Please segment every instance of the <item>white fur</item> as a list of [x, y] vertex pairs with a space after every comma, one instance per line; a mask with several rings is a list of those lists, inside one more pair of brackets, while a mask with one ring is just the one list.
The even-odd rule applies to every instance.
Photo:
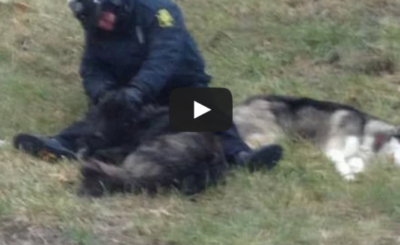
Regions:
[[365, 166], [364, 160], [360, 157], [358, 155], [360, 148], [360, 141], [357, 137], [353, 136], [343, 137], [337, 137], [330, 140], [325, 150], [325, 154], [335, 165], [336, 170], [347, 180], [351, 180], [355, 179], [355, 174], [362, 172], [364, 170]]
[[334, 162], [336, 170], [346, 179], [349, 180], [351, 180], [355, 178], [354, 173], [353, 175], [352, 170], [349, 165], [346, 161], [343, 151], [337, 150], [330, 150], [325, 153], [330, 160]]
[[392, 138], [390, 142], [391, 154], [392, 154], [394, 159], [394, 164], [395, 162], [396, 166], [400, 166], [400, 141], [396, 138]]
[[400, 167], [400, 142], [398, 138], [392, 137], [386, 142], [385, 142], [380, 150], [377, 154], [374, 154], [373, 149], [375, 137], [368, 135], [361, 139], [355, 136], [348, 136], [343, 139], [339, 137], [331, 139], [327, 145], [324, 151], [327, 157], [334, 162], [336, 170], [347, 180], [354, 180], [356, 174], [364, 172], [366, 168], [366, 163], [374, 157], [379, 156], [389, 157], [395, 164], [395, 165]]
[[380, 155], [383, 155], [387, 157], [391, 157], [395, 164], [395, 165], [400, 167], [400, 141], [396, 138], [391, 138], [382, 148], [380, 152]]
[[359, 138], [355, 136], [349, 136], [345, 138], [344, 151], [346, 158], [349, 157], [353, 156], [353, 155], [358, 153], [360, 149], [361, 144]]
[[351, 169], [352, 173], [356, 174], [359, 173], [363, 172], [365, 169], [365, 164], [364, 160], [360, 157], [353, 157], [349, 159], [348, 158], [347, 162], [349, 165]]
[[275, 117], [271, 111], [270, 113], [270, 103], [265, 101], [257, 100], [249, 105], [244, 105], [236, 106], [233, 111], [233, 120], [239, 127], [237, 128], [239, 133], [246, 143], [251, 149], [256, 149], [264, 145], [268, 145], [273, 143], [277, 141], [280, 135], [284, 135], [280, 127], [277, 122]]

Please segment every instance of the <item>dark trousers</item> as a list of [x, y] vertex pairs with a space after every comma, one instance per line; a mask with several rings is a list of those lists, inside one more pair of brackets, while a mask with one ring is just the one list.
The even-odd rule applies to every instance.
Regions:
[[[67, 147], [72, 150], [76, 152], [78, 148], [76, 140], [86, 134], [86, 135], [94, 132], [96, 130], [92, 128], [95, 124], [92, 122], [97, 119], [94, 117], [93, 107], [89, 106], [90, 108], [84, 119], [73, 124], [68, 127], [60, 132], [56, 137], [58, 139]], [[245, 151], [249, 153], [250, 149], [246, 143], [240, 137], [235, 124], [232, 124], [232, 126], [229, 130], [221, 132], [217, 132], [216, 135], [220, 136], [222, 140], [222, 144], [227, 161], [234, 162], [236, 155], [240, 152]], [[169, 96], [165, 96], [157, 99], [157, 103], [162, 106], [169, 106]], [[198, 86], [190, 86], [193, 87], [208, 87], [205, 85], [200, 85]], [[162, 94], [166, 94], [169, 95], [169, 92], [168, 92]]]
[[[83, 136], [94, 132], [93, 124], [90, 122], [94, 119], [90, 117], [90, 111], [87, 116], [81, 121], [74, 123], [60, 132], [56, 137], [61, 143], [70, 149], [75, 152], [78, 150], [77, 139]], [[243, 141], [240, 137], [238, 133], [235, 125], [233, 124], [229, 130], [221, 132], [217, 132], [216, 134], [221, 137], [224, 151], [226, 157], [229, 162], [233, 162], [235, 157], [239, 152], [244, 151], [250, 151], [250, 149]]]
[[90, 136], [96, 133], [96, 128], [94, 128], [96, 124], [94, 123], [96, 119], [94, 109], [90, 106], [88, 111], [83, 119], [72, 124], [58, 133], [55, 137], [58, 140], [66, 147], [71, 150], [75, 152], [79, 151], [79, 146], [77, 140], [85, 136]]
[[225, 155], [226, 158], [228, 162], [234, 162], [234, 159], [236, 155], [240, 152], [244, 151], [249, 152], [250, 150], [249, 146], [241, 139], [238, 132], [235, 124], [233, 123], [231, 128], [229, 130], [221, 132], [217, 132], [216, 134], [220, 136], [222, 138], [222, 142]]

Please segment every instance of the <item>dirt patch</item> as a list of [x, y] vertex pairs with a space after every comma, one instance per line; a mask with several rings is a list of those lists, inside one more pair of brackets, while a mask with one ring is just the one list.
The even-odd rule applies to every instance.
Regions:
[[356, 71], [367, 74], [368, 75], [376, 75], [393, 74], [395, 71], [396, 66], [394, 62], [391, 60], [387, 58], [383, 57], [370, 57], [370, 58], [359, 63], [358, 66], [355, 66]]
[[56, 245], [61, 244], [66, 245], [73, 244], [64, 239], [62, 232], [58, 228], [43, 227], [32, 225], [28, 223], [21, 221], [12, 220], [2, 220], [0, 230], [0, 245], [18, 245], [27, 244], [31, 245], [42, 244], [49, 244]]
[[308, 59], [300, 58], [302, 57], [297, 57], [294, 61], [292, 66], [290, 68], [291, 73], [292, 73], [297, 76], [312, 78], [314, 78], [324, 76], [330, 74], [338, 73], [339, 71], [334, 67], [329, 66], [329, 65], [322, 62], [314, 61]]
[[396, 63], [389, 57], [383, 54], [378, 54], [358, 52], [349, 53], [347, 54], [341, 53], [337, 63], [336, 61], [334, 64], [337, 64], [338, 67], [346, 71], [346, 70], [352, 72], [358, 73], [375, 76], [380, 76], [390, 74], [394, 74], [396, 70]]
[[355, 2], [347, 0], [315, 0], [311, 1], [307, 0], [288, 0], [284, 1], [288, 8], [287, 12], [289, 16], [298, 20], [303, 19], [327, 18], [337, 20], [344, 20], [350, 17], [351, 13], [354, 9]]
[[390, 16], [397, 17], [400, 15], [400, 4], [398, 1], [394, 0], [368, 0], [366, 1], [365, 2], [365, 7], [368, 11], [371, 14], [382, 17], [386, 17]]
[[286, 74], [292, 77], [300, 78], [310, 84], [315, 85], [321, 84], [321, 79], [327, 76], [335, 75], [339, 75], [342, 71], [335, 66], [333, 66], [326, 62], [314, 61], [306, 58], [300, 57], [296, 57], [291, 65], [287, 66], [281, 70], [281, 74]]
[[134, 237], [126, 230], [127, 224], [99, 224], [93, 228], [97, 231], [93, 234], [94, 238], [89, 241], [85, 241], [71, 237], [69, 234], [58, 227], [47, 227], [31, 224], [26, 221], [19, 221], [11, 219], [6, 219], [1, 221], [0, 234], [0, 245], [41, 245], [45, 244], [54, 245], [69, 245], [82, 244], [89, 245], [93, 244], [100, 245], [165, 245], [167, 244], [160, 241], [155, 241], [151, 243], [146, 242], [143, 238]]

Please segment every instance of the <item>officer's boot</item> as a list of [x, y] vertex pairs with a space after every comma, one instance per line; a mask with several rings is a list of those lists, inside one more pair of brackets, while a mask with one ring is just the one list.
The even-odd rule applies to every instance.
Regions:
[[76, 160], [77, 156], [71, 148], [67, 146], [66, 142], [62, 142], [62, 140], [55, 137], [48, 137], [38, 136], [26, 134], [19, 134], [14, 137], [13, 144], [16, 149], [20, 150], [40, 159], [45, 161], [54, 163], [63, 159], [72, 160]]
[[283, 155], [283, 148], [279, 145], [267, 145], [269, 146], [264, 146], [254, 151], [243, 151], [236, 155], [235, 162], [237, 165], [247, 167], [251, 171], [255, 171], [263, 169], [267, 169], [269, 170], [276, 166], [279, 161]]

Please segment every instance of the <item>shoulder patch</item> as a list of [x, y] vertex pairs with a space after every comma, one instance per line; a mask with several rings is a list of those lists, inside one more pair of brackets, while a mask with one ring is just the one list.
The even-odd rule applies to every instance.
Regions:
[[159, 11], [158, 9], [157, 16], [158, 22], [160, 27], [170, 27], [174, 26], [174, 19], [173, 17], [168, 10], [164, 9], [160, 9]]

